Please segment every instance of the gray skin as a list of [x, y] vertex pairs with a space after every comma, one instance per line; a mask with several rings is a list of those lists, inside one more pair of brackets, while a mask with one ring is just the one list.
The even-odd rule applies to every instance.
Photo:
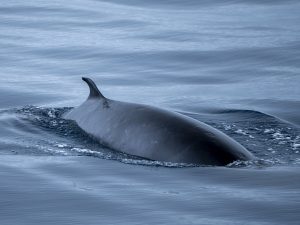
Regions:
[[81, 105], [65, 114], [64, 118], [76, 121], [80, 128], [103, 144], [115, 150], [153, 160], [181, 163], [192, 163], [206, 165], [212, 165], [223, 166], [238, 160], [249, 160], [254, 159], [253, 155], [241, 145], [234, 140], [218, 130], [206, 124], [182, 114], [151, 106], [117, 101], [106, 98], [102, 95], [93, 81], [88, 78], [82, 78], [89, 86], [90, 90], [90, 94], [87, 100]]

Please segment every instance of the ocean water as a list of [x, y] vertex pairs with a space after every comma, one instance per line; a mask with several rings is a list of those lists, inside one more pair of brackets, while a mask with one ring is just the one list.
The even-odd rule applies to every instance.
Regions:
[[[299, 224], [300, 216], [300, 2], [295, 0], [282, 1], [276, 0], [224, 0], [200, 1], [156, 0], [152, 1], [132, 0], [113, 0], [15, 1], [1, 1], [0, 8], [0, 216], [0, 225], [23, 224], [231, 224], [260, 224], [264, 225]], [[256, 156], [257, 160], [246, 162], [235, 162], [225, 167], [212, 167], [145, 160], [110, 149], [94, 141], [73, 122], [62, 119], [62, 114], [82, 103], [88, 97], [88, 88], [81, 80], [82, 75], [93, 78], [104, 95], [113, 99], [152, 105], [179, 112], [204, 122], [222, 131], [239, 142]]]

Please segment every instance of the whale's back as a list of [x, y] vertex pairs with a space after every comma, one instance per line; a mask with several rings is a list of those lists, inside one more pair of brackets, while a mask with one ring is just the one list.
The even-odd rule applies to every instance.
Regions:
[[86, 132], [104, 144], [116, 150], [154, 160], [187, 163], [192, 163], [214, 165], [225, 165], [237, 160], [249, 160], [254, 158], [252, 154], [237, 142], [223, 133], [212, 127], [199, 121], [178, 113], [155, 107], [146, 105], [131, 103], [121, 102], [108, 99], [103, 96], [92, 81], [88, 79], [87, 82], [91, 89], [89, 98], [80, 106], [72, 110], [65, 115], [65, 118], [75, 120], [80, 127]]

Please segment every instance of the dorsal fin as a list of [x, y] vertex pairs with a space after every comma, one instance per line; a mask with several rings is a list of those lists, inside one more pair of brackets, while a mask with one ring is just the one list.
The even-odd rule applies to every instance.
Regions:
[[82, 77], [82, 80], [85, 81], [88, 85], [90, 89], [90, 94], [88, 98], [102, 98], [106, 99], [105, 98], [98, 89], [96, 85], [90, 78]]

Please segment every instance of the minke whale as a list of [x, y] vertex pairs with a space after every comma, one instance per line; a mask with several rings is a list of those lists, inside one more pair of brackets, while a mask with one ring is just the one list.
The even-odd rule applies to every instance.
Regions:
[[190, 163], [194, 164], [224, 166], [237, 160], [249, 160], [254, 159], [254, 156], [240, 144], [220, 131], [202, 122], [179, 113], [152, 106], [140, 104], [117, 101], [104, 97], [95, 84], [91, 79], [83, 77], [82, 80], [86, 82], [90, 89], [90, 93], [86, 101], [79, 106], [66, 113], [63, 118], [76, 121], [80, 128], [104, 145], [118, 151], [152, 160], [180, 163]]

